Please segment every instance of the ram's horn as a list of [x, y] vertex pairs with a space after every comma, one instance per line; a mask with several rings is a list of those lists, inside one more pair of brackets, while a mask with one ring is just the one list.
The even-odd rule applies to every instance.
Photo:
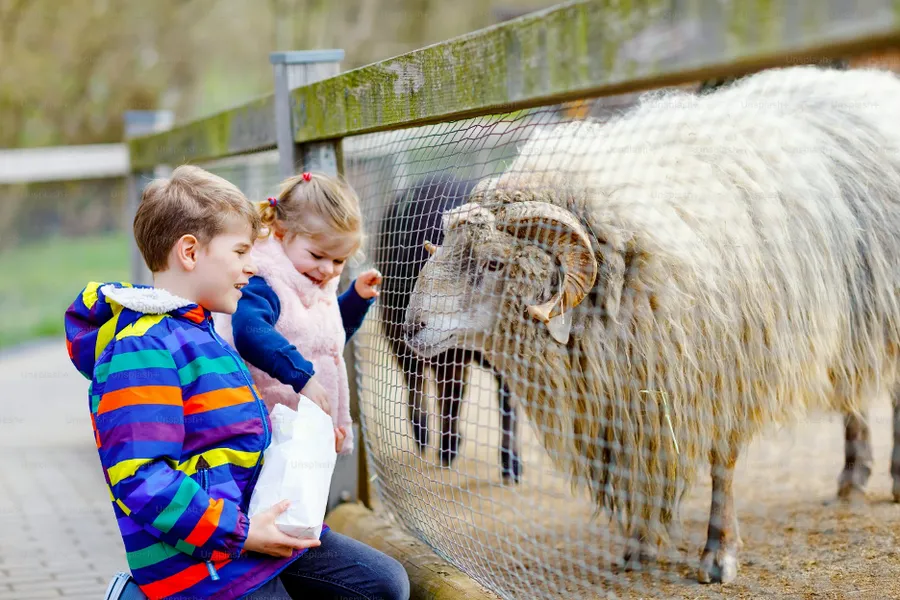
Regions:
[[538, 305], [529, 305], [526, 310], [534, 318], [544, 323], [578, 305], [595, 284], [598, 267], [590, 241], [583, 227], [571, 212], [552, 204], [536, 201], [525, 201], [504, 206], [498, 210], [497, 221], [506, 230], [515, 235], [543, 244], [553, 251], [563, 269], [563, 281], [559, 291], [548, 302]]

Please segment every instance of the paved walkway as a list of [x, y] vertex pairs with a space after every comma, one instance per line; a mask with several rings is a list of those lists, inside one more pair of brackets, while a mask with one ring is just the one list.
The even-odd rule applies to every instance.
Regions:
[[0, 355], [0, 522], [0, 600], [25, 600], [49, 598], [102, 598], [110, 577], [125, 566], [124, 548], [118, 534], [92, 437], [86, 395], [88, 383], [73, 367], [66, 354], [64, 342], [59, 340]]

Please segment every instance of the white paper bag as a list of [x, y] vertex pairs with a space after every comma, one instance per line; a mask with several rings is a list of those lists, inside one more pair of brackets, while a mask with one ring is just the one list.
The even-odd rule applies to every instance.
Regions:
[[290, 507], [276, 519], [275, 524], [285, 534], [302, 538], [319, 538], [326, 510], [331, 480], [336, 460], [334, 429], [331, 417], [302, 394], [296, 411], [277, 403], [270, 413], [272, 428], [271, 444], [265, 452], [262, 469], [251, 497], [248, 514], [251, 518], [285, 499], [290, 501]]

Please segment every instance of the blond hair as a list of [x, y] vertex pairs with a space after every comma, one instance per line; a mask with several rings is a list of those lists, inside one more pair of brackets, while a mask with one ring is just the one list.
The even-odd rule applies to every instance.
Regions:
[[167, 270], [169, 253], [179, 238], [187, 234], [194, 235], [201, 244], [205, 244], [225, 230], [230, 218], [236, 217], [245, 221], [252, 229], [252, 240], [258, 236], [261, 224], [259, 215], [247, 198], [234, 184], [199, 167], [188, 165], [182, 165], [175, 169], [169, 178], [156, 178], [145, 187], [133, 223], [135, 241], [151, 273], [160, 272]]
[[[358, 236], [355, 251], [362, 245], [362, 219], [359, 199], [354, 189], [345, 181], [339, 177], [333, 177], [320, 173], [304, 173], [287, 178], [281, 183], [281, 187], [273, 205], [269, 200], [259, 202], [258, 207], [262, 225], [266, 228], [261, 237], [266, 237], [277, 230], [281, 233], [313, 237], [331, 234]], [[309, 217], [318, 217], [322, 226], [316, 226], [315, 220]]]

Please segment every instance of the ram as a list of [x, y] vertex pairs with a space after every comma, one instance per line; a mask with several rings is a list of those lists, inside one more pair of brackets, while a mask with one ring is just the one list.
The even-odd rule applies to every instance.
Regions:
[[[428, 415], [423, 406], [426, 370], [433, 374], [437, 388], [441, 421], [440, 455], [443, 466], [451, 466], [457, 456], [460, 439], [459, 428], [459, 415], [469, 376], [469, 365], [473, 362], [493, 371], [480, 352], [451, 349], [425, 360], [413, 353], [404, 342], [402, 328], [411, 293], [417, 277], [428, 256], [423, 246], [425, 239], [439, 240], [441, 236], [441, 216], [445, 211], [458, 207], [470, 193], [475, 183], [439, 173], [422, 178], [407, 189], [399, 191], [383, 217], [377, 241], [376, 263], [384, 278], [379, 304], [384, 331], [392, 353], [397, 359], [408, 393], [408, 414], [418, 448], [423, 451], [428, 445]], [[522, 469], [520, 461], [515, 408], [511, 405], [509, 387], [494, 370], [497, 383], [501, 426], [500, 460], [502, 480], [518, 483]]]
[[668, 539], [682, 499], [704, 461], [711, 461], [712, 495], [707, 540], [700, 558], [698, 580], [728, 582], [736, 578], [741, 543], [734, 506], [733, 469], [740, 452], [767, 424], [791, 422], [811, 410], [834, 410], [860, 417], [869, 400], [897, 385], [900, 325], [900, 81], [888, 72], [794, 67], [760, 72], [705, 96], [672, 91], [648, 94], [631, 111], [606, 123], [575, 122], [534, 134], [502, 175], [479, 182], [467, 203], [444, 215], [444, 238], [420, 273], [406, 314], [407, 344], [424, 358], [456, 348], [481, 351], [504, 379], [557, 465], [571, 475], [572, 485], [588, 484], [597, 507], [616, 518], [627, 536], [626, 564], [651, 558]]

